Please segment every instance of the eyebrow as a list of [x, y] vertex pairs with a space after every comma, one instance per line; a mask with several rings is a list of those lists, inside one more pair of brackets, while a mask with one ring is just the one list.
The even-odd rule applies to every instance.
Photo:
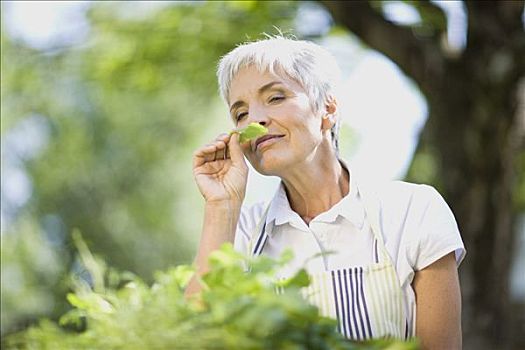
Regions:
[[[275, 85], [284, 84], [280, 81], [273, 81], [264, 85], [258, 89], [258, 94], [260, 95], [262, 94], [273, 87]], [[245, 102], [241, 100], [239, 100], [237, 101], [231, 105], [230, 109], [230, 113], [231, 112], [236, 108], [240, 107], [241, 105], [245, 104]]]

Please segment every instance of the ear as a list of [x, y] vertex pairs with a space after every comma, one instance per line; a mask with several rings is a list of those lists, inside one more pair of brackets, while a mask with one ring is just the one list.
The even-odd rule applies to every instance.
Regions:
[[322, 124], [321, 126], [323, 130], [329, 130], [336, 124], [338, 116], [337, 111], [337, 101], [334, 96], [329, 96], [325, 104], [325, 112], [323, 116], [322, 117]]

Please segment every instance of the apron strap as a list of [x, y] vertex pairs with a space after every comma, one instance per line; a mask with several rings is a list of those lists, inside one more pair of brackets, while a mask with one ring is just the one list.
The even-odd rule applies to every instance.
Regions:
[[375, 238], [380, 242], [378, 243], [384, 244], [382, 232], [380, 228], [379, 211], [379, 202], [374, 192], [366, 186], [360, 184], [356, 186], [363, 202], [366, 214], [368, 220]]
[[388, 261], [393, 265], [392, 260], [386, 249], [383, 235], [380, 223], [380, 201], [376, 191], [371, 186], [363, 185], [363, 181], [354, 181], [359, 193], [365, 209], [366, 217], [369, 223], [375, 239], [374, 242], [374, 262]]
[[268, 238], [268, 234], [266, 232], [266, 220], [270, 205], [267, 205], [260, 220], [256, 226], [251, 236], [250, 242], [248, 246], [248, 252], [246, 252], [252, 256], [257, 256], [261, 254], [264, 247], [266, 243]]

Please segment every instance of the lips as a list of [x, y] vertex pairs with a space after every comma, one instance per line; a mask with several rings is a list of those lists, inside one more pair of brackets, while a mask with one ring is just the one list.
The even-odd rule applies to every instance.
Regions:
[[263, 142], [270, 139], [279, 138], [283, 137], [285, 135], [268, 134], [263, 136], [262, 136], [258, 138], [255, 142], [255, 149]]

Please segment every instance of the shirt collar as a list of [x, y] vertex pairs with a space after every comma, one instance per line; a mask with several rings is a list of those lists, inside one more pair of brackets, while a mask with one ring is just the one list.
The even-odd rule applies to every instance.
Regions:
[[[350, 222], [360, 230], [363, 226], [365, 217], [365, 213], [358, 189], [356, 180], [350, 169], [344, 161], [340, 159], [342, 166], [348, 170], [350, 190], [348, 194], [344, 197], [329, 210], [327, 212], [320, 214], [316, 220], [324, 222], [334, 222], [338, 216], [341, 216]], [[266, 219], [267, 232], [271, 235], [272, 229], [274, 225], [281, 225], [288, 223], [300, 229], [305, 226], [300, 216], [291, 209], [282, 181], [279, 185], [275, 194], [269, 205], [268, 213]]]
[[[300, 221], [302, 221], [298, 214], [291, 209], [285, 190], [284, 185], [281, 181], [273, 198], [270, 204], [266, 220], [267, 226], [268, 229], [273, 228], [274, 225], [282, 225], [288, 223], [300, 229], [302, 225]], [[271, 229], [269, 233], [271, 233]]]

